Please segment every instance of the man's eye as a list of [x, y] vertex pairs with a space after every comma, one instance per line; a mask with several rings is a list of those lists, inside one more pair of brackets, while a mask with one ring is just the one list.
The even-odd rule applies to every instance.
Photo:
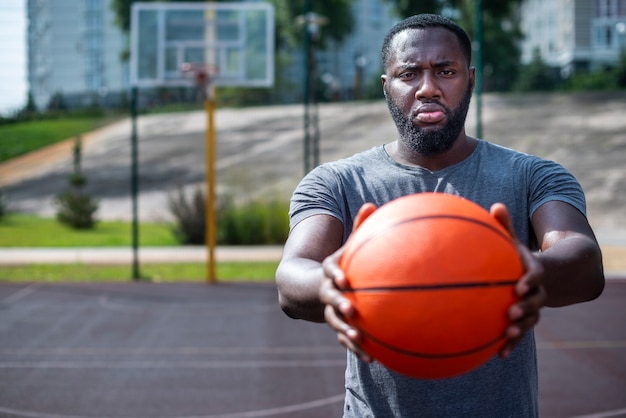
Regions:
[[411, 79], [415, 78], [416, 74], [417, 73], [411, 72], [405, 72], [406, 73], [402, 73], [400, 76], [401, 79]]
[[444, 76], [448, 76], [453, 75], [456, 73], [452, 70], [444, 70], [440, 71], [440, 74]]

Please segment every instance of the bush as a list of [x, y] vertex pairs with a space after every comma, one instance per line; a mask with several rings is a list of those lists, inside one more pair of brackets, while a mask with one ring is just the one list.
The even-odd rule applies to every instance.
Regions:
[[7, 199], [5, 194], [0, 190], [0, 221], [7, 214], [8, 210], [8, 204]]
[[544, 62], [538, 49], [533, 50], [533, 57], [531, 62], [523, 67], [519, 74], [517, 79], [513, 86], [515, 91], [523, 92], [540, 91], [546, 91], [555, 90], [557, 83], [552, 73], [552, 69]]
[[[232, 199], [226, 198], [219, 202], [217, 206], [217, 221], [216, 240], [219, 245], [260, 245], [283, 244], [287, 237], [289, 229], [287, 213], [288, 208], [286, 203], [282, 203], [279, 199], [255, 201], [238, 206], [234, 204]], [[182, 244], [200, 245], [205, 244], [206, 234], [206, 199], [202, 188], [198, 188], [190, 195], [186, 194], [181, 187], [175, 192], [170, 195], [168, 201], [169, 208], [176, 221], [173, 232], [178, 241]]]
[[82, 192], [83, 187], [87, 181], [86, 177], [82, 174], [81, 165], [82, 148], [81, 143], [81, 138], [77, 136], [73, 150], [74, 160], [73, 159], [74, 167], [73, 173], [67, 178], [71, 189], [56, 196], [53, 203], [57, 208], [57, 219], [62, 223], [76, 229], [91, 229], [95, 227], [96, 223], [95, 213], [99, 205], [96, 200]]
[[617, 88], [616, 81], [609, 70], [604, 69], [591, 72], [584, 72], [576, 74], [567, 79], [563, 85], [563, 89], [567, 91], [600, 91], [613, 90]]
[[288, 209], [285, 203], [281, 203], [278, 199], [270, 200], [253, 201], [243, 205], [237, 206], [230, 202], [222, 206], [218, 214], [218, 243], [230, 245], [258, 245], [283, 244], [287, 237], [289, 229], [287, 213]]
[[206, 224], [205, 220], [206, 208], [206, 201], [205, 196], [201, 188], [197, 188], [189, 200], [183, 189], [179, 188], [177, 192], [169, 195], [168, 200], [168, 206], [176, 221], [173, 232], [177, 240], [182, 244], [197, 245], [204, 244], [206, 233]]
[[54, 204], [57, 208], [56, 218], [62, 223], [76, 229], [91, 229], [96, 225], [97, 221], [95, 217], [95, 213], [99, 206], [98, 202], [89, 196], [72, 191], [67, 191], [55, 197]]

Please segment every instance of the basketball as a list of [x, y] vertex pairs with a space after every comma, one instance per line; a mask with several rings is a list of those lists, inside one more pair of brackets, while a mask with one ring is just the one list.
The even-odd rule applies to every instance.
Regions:
[[517, 300], [513, 287], [523, 273], [523, 268], [513, 241], [507, 230], [482, 207], [461, 197], [440, 193], [420, 193], [396, 199], [375, 210], [350, 236], [340, 262], [350, 286], [342, 291], [355, 307], [356, 313], [351, 321], [363, 334], [362, 349], [376, 360], [390, 369], [412, 377], [435, 379], [457, 376], [476, 368], [495, 355], [505, 343], [503, 332], [508, 324], [506, 310]]

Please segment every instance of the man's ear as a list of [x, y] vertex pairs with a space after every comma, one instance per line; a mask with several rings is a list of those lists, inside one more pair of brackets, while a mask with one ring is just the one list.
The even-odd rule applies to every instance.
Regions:
[[475, 83], [476, 67], [470, 67], [469, 70], [469, 76], [471, 84], [471, 89], [474, 93]]
[[387, 98], [387, 94], [385, 86], [386, 86], [387, 79], [387, 75], [386, 74], [382, 74], [381, 76], [381, 80], [383, 93], [385, 98]]

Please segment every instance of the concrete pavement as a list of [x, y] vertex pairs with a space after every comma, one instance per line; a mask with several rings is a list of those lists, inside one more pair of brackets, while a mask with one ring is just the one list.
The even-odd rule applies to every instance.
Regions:
[[[0, 265], [51, 264], [70, 264], [74, 263], [97, 264], [126, 264], [131, 262], [133, 258], [133, 249], [129, 247], [96, 248], [92, 247], [78, 247], [74, 248], [0, 248]], [[206, 262], [208, 258], [208, 248], [201, 246], [183, 246], [179, 247], [139, 247], [138, 252], [139, 261], [143, 263], [181, 263]], [[228, 246], [215, 248], [215, 258], [220, 261], [278, 261], [282, 254], [282, 246]]]
[[[2, 265], [53, 264], [70, 264], [74, 263], [97, 264], [130, 264], [133, 259], [133, 250], [129, 247], [95, 248], [82, 247], [74, 248], [0, 248], [0, 271]], [[206, 262], [208, 258], [208, 250], [202, 246], [182, 246], [180, 247], [142, 247], [137, 250], [140, 263], [183, 263]], [[215, 256], [218, 261], [242, 261], [253, 262], [264, 261], [275, 262], [279, 261], [282, 254], [282, 246], [222, 246], [215, 249]], [[626, 278], [626, 245], [619, 245], [610, 243], [602, 246], [606, 278], [610, 279], [617, 278]]]

